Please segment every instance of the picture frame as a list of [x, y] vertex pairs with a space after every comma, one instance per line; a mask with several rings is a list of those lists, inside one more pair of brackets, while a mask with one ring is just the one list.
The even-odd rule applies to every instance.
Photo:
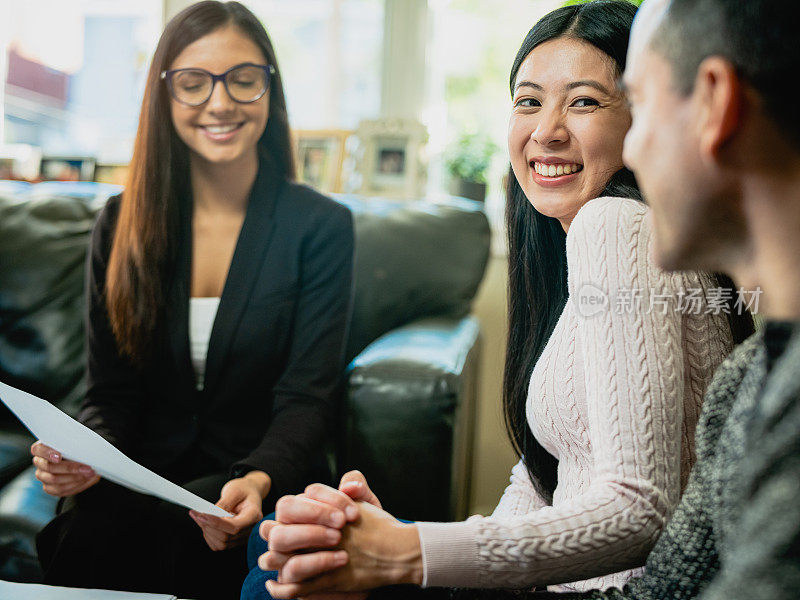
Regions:
[[36, 181], [39, 176], [41, 157], [41, 150], [37, 147], [26, 144], [13, 143], [9, 144], [0, 144], [0, 180], [11, 180]]
[[337, 193], [342, 191], [342, 167], [345, 157], [347, 140], [354, 133], [349, 130], [293, 130], [294, 148], [298, 180], [311, 186], [324, 193]]
[[95, 170], [94, 181], [124, 186], [127, 182], [128, 165], [124, 164], [97, 164]]
[[47, 181], [93, 181], [95, 176], [96, 160], [94, 157], [81, 156], [42, 156], [40, 170], [41, 168], [40, 179]]
[[9, 157], [0, 156], [0, 180], [13, 180], [18, 178], [16, 174], [15, 163], [14, 159]]
[[363, 120], [356, 132], [359, 143], [357, 170], [360, 176], [360, 184], [355, 191], [364, 195], [400, 198], [411, 198], [424, 196], [427, 174], [424, 151], [428, 136], [426, 127], [417, 121], [406, 119]]

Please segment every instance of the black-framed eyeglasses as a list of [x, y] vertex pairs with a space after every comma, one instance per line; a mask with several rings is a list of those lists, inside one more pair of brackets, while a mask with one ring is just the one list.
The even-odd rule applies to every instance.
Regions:
[[163, 71], [160, 78], [166, 81], [169, 92], [176, 101], [189, 106], [199, 106], [206, 102], [211, 97], [216, 82], [221, 81], [231, 99], [239, 103], [250, 103], [259, 100], [269, 88], [270, 80], [275, 71], [272, 65], [267, 66], [250, 63], [244, 63], [235, 66], [220, 74], [214, 74], [204, 69], [198, 68], [187, 68]]

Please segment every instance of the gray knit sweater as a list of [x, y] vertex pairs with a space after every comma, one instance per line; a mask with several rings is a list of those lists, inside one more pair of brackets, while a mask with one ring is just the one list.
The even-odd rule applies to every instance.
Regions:
[[643, 576], [630, 581], [623, 592], [612, 590], [591, 595], [597, 599], [676, 599], [701, 598], [705, 600], [778, 600], [800, 598], [800, 331], [796, 327], [783, 353], [768, 374], [765, 336], [780, 336], [780, 325], [768, 324], [767, 328], [740, 346], [718, 371], [707, 393], [696, 439], [698, 459], [679, 507], [651, 553]]
[[[582, 598], [598, 600], [679, 600], [695, 598], [702, 600], [777, 600], [800, 599], [800, 324], [795, 325], [785, 349], [768, 373], [768, 346], [782, 334], [780, 325], [768, 323], [766, 328], [739, 346], [718, 370], [707, 392], [696, 435], [697, 460], [682, 500], [647, 559], [645, 574], [630, 580], [623, 590], [614, 589], [576, 594], [553, 594], [509, 592], [478, 593], [479, 598]], [[463, 591], [455, 594], [458, 598], [475, 597]]]

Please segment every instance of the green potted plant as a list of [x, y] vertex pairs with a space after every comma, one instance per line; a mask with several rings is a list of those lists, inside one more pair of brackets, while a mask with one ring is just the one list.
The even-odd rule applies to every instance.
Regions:
[[486, 175], [490, 165], [492, 157], [498, 148], [489, 138], [484, 135], [472, 133], [461, 136], [446, 157], [446, 163], [450, 176], [450, 185], [449, 190], [451, 194], [468, 198], [479, 201], [484, 201], [486, 194]]

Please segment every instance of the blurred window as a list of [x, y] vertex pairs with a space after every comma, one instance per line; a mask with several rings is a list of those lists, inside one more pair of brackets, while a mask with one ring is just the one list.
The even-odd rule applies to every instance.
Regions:
[[[429, 99], [423, 119], [430, 132], [431, 173], [429, 179], [434, 188], [446, 189], [447, 174], [445, 164], [448, 152], [461, 135], [478, 134], [492, 140], [498, 148], [487, 175], [488, 191], [486, 207], [490, 220], [497, 229], [501, 229], [505, 199], [502, 181], [508, 169], [507, 138], [508, 120], [511, 110], [508, 79], [513, 60], [527, 32], [543, 15], [563, 4], [563, 0], [429, 0], [433, 23], [428, 62], [431, 86]], [[503, 236], [495, 236], [498, 243]]]
[[377, 118], [380, 109], [381, 71], [384, 6], [381, 0], [246, 0], [246, 4], [263, 22], [273, 42], [284, 84], [291, 127], [298, 129], [355, 129], [361, 119]]
[[[0, 96], [3, 136], [0, 142], [29, 144], [40, 147], [44, 155], [92, 156], [102, 163], [127, 163], [130, 159], [149, 62], [162, 28], [164, 0], [0, 0], [1, 13], [13, 17], [0, 24], [0, 75], [4, 75]], [[383, 0], [246, 0], [246, 5], [261, 19], [272, 38], [283, 77], [291, 125], [295, 128], [355, 129], [361, 119], [377, 117], [380, 109], [380, 80], [383, 27]]]
[[40, 147], [44, 155], [90, 156], [107, 163], [124, 163], [130, 159], [147, 68], [161, 29], [163, 0], [27, 0], [3, 4], [4, 23], [0, 28], [1, 73], [4, 80], [2, 91], [3, 142], [24, 143]]

